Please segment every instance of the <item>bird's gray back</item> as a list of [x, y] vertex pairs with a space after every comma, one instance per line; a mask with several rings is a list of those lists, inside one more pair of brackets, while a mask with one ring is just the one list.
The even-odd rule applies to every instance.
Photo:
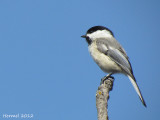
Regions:
[[[104, 44], [108, 47], [115, 49], [117, 49], [123, 54], [126, 59], [128, 59], [128, 57], [125, 51], [121, 46], [119, 42], [114, 38], [99, 38], [96, 40], [98, 45], [98, 43], [103, 43]], [[100, 47], [99, 49], [101, 49]]]

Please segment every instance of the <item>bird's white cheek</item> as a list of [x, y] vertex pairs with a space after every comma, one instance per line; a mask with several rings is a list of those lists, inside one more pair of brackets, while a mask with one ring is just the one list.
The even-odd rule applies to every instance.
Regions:
[[93, 33], [89, 34], [86, 35], [93, 40], [94, 40], [98, 38], [109, 38], [113, 37], [108, 31], [104, 30], [100, 31], [97, 31]]

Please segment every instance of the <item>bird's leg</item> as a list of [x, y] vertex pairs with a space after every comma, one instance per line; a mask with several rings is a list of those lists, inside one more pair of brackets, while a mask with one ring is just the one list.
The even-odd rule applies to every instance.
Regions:
[[111, 76], [113, 73], [109, 73], [109, 74], [105, 76], [101, 79], [101, 83], [99, 84], [103, 84], [105, 80], [109, 78], [110, 77], [114, 78]]

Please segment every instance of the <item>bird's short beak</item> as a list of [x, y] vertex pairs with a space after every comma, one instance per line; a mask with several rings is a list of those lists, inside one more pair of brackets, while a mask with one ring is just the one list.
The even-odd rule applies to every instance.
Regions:
[[84, 38], [88, 37], [85, 35], [80, 36], [83, 38]]

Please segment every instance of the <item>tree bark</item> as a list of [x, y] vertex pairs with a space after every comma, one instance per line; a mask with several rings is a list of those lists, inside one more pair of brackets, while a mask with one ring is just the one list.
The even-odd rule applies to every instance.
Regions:
[[112, 89], [114, 78], [110, 76], [111, 77], [106, 78], [108, 79], [103, 80], [103, 81], [98, 88], [97, 92], [96, 93], [96, 104], [98, 116], [98, 120], [108, 120], [108, 110], [107, 112], [108, 105], [109, 93]]

